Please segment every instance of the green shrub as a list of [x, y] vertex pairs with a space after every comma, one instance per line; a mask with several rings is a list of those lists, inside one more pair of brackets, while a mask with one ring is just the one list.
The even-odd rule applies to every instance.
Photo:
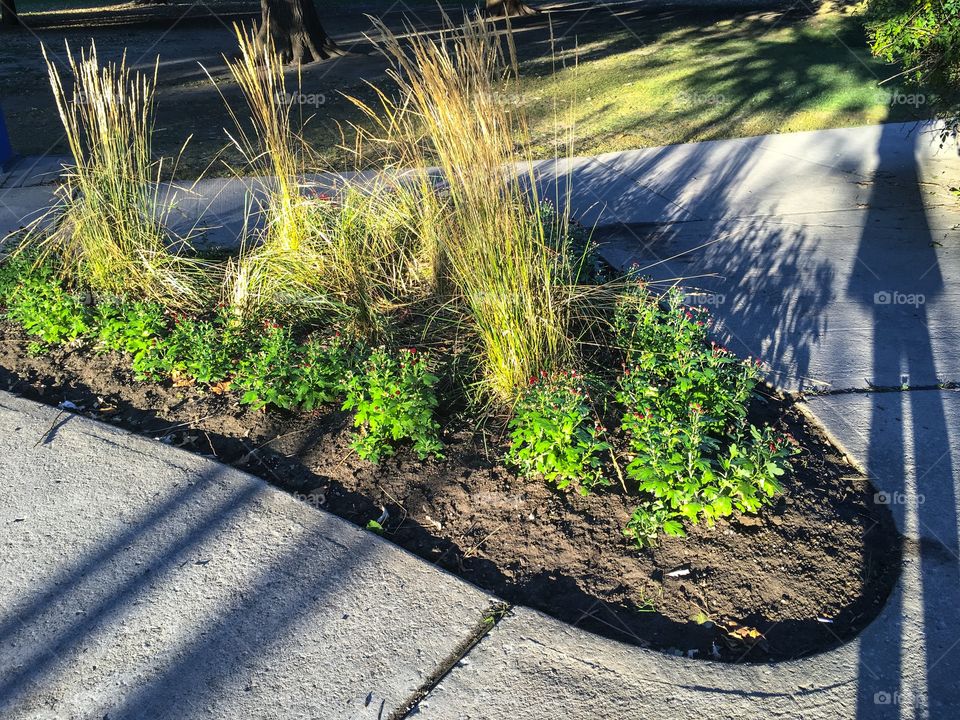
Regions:
[[150, 368], [146, 375], [154, 378], [165, 375], [183, 375], [203, 384], [214, 384], [225, 380], [234, 373], [238, 357], [242, 354], [245, 339], [243, 330], [224, 309], [218, 309], [216, 313], [208, 319], [176, 314], [172, 315], [173, 325], [168, 334], [161, 338], [144, 364]]
[[364, 347], [348, 340], [338, 333], [330, 339], [312, 335], [300, 348], [298, 353], [299, 361], [296, 377], [291, 393], [297, 404], [301, 409], [309, 411], [321, 404], [344, 398], [346, 391], [345, 381], [349, 374], [359, 364]]
[[353, 445], [360, 457], [376, 463], [383, 456], [392, 456], [396, 451], [396, 442], [406, 439], [412, 440], [413, 448], [422, 460], [431, 455], [441, 457], [442, 444], [438, 438], [439, 424], [433, 419], [433, 412], [438, 404], [434, 388], [439, 379], [428, 371], [429, 358], [411, 349], [401, 351], [396, 357], [381, 346], [370, 355], [359, 372], [348, 373], [346, 381], [346, 399], [342, 408], [355, 411], [354, 426], [361, 429], [354, 436]]
[[625, 532], [642, 544], [652, 541], [658, 528], [671, 535], [685, 535], [683, 521], [710, 523], [735, 511], [754, 512], [776, 493], [793, 447], [769, 428], [759, 429], [746, 423], [749, 399], [759, 379], [759, 368], [754, 362], [738, 360], [724, 348], [706, 342], [709, 319], [703, 308], [685, 308], [679, 291], [671, 293], [663, 304], [639, 291], [626, 300], [616, 313], [615, 326], [627, 360], [616, 397], [625, 410], [621, 428], [628, 440], [631, 459], [625, 472], [646, 495], [628, 524]]
[[588, 394], [580, 377], [571, 371], [531, 377], [529, 387], [521, 395], [509, 424], [512, 442], [505, 458], [525, 476], [538, 475], [562, 489], [574, 483], [581, 494], [586, 494], [596, 486], [609, 484], [601, 469], [600, 454], [611, 446], [598, 438], [603, 429], [590, 406]]
[[641, 288], [640, 292], [629, 295], [619, 304], [614, 319], [617, 341], [625, 356], [625, 366], [618, 399], [627, 408], [643, 409], [651, 401], [665, 413], [682, 417], [692, 402], [703, 408], [703, 422], [709, 432], [719, 432], [746, 416], [748, 402], [760, 376], [758, 365], [742, 361], [724, 348], [708, 341], [709, 315], [702, 307], [684, 307], [682, 293], [673, 290], [662, 303], [651, 297]]
[[289, 330], [271, 322], [267, 322], [258, 350], [240, 363], [234, 386], [245, 391], [240, 401], [258, 409], [268, 404], [284, 409], [300, 409], [309, 411], [323, 404], [342, 398], [344, 394], [344, 381], [349, 370], [355, 367], [357, 360], [357, 350], [339, 335], [326, 339], [311, 337], [302, 345], [296, 345]]
[[923, 91], [932, 90], [937, 97], [923, 97], [923, 101], [932, 105], [947, 122], [944, 134], [960, 132], [960, 0], [869, 0], [867, 16], [867, 27], [872, 55], [888, 62], [900, 64], [905, 69], [893, 78], [904, 76], [907, 82]]
[[96, 335], [101, 347], [106, 350], [128, 353], [131, 357], [131, 364], [137, 379], [144, 379], [156, 371], [158, 347], [168, 328], [163, 307], [156, 303], [111, 301], [102, 303], [96, 307], [95, 314]]
[[248, 357], [239, 362], [237, 374], [233, 381], [233, 386], [245, 391], [241, 398], [242, 403], [251, 405], [257, 410], [268, 404], [284, 409], [291, 409], [297, 405], [289, 391], [295, 380], [296, 345], [288, 329], [266, 320], [264, 324], [264, 333], [259, 344], [259, 348]]
[[5, 256], [0, 264], [0, 307], [6, 307], [13, 292], [22, 282], [25, 278], [33, 273], [37, 254], [23, 251], [17, 251]]
[[15, 286], [8, 285], [7, 306], [7, 317], [18, 323], [30, 334], [39, 337], [41, 345], [35, 345], [32, 349], [41, 350], [44, 345], [66, 344], [77, 340], [89, 334], [92, 328], [92, 318], [90, 310], [78, 296], [64, 288], [48, 265], [35, 266], [26, 273], [21, 272]]

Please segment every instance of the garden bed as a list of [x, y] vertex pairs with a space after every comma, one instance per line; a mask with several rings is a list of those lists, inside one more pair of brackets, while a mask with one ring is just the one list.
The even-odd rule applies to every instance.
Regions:
[[475, 423], [439, 409], [445, 459], [419, 461], [407, 447], [378, 466], [359, 459], [350, 447], [351, 417], [334, 406], [306, 413], [253, 409], [239, 403], [237, 393], [217, 394], [199, 386], [135, 381], [124, 356], [55, 346], [41, 356], [29, 353], [31, 339], [18, 325], [0, 323], [0, 380], [4, 389], [55, 405], [68, 401], [87, 415], [238, 466], [316, 505], [362, 526], [379, 519], [387, 539], [513, 603], [526, 605], [618, 640], [703, 658], [755, 662], [787, 659], [825, 650], [853, 637], [878, 614], [898, 576], [900, 542], [887, 507], [874, 503], [872, 486], [856, 473], [791, 403], [762, 390], [750, 407], [750, 421], [769, 423], [797, 439], [800, 449], [774, 503], [757, 514], [718, 519], [714, 528], [693, 524], [686, 539], [663, 536], [655, 547], [640, 549], [622, 534], [636, 501], [614, 486], [583, 496], [517, 477], [501, 465], [508, 440], [494, 420], [479, 432]]
[[70, 63], [74, 94], [51, 63], [51, 84], [76, 163], [48, 220], [3, 243], [0, 302], [6, 321], [0, 358], [10, 388], [250, 470], [318, 507], [338, 514], [507, 599], [630, 642], [696, 657], [740, 661], [780, 660], [819, 651], [851, 637], [877, 614], [897, 577], [899, 541], [886, 508], [873, 502], [873, 492], [804, 421], [797, 408], [762, 385], [763, 361], [738, 357], [711, 339], [709, 314], [684, 287], [651, 285], [638, 267], [621, 273], [600, 261], [589, 232], [528, 184], [504, 178], [503, 167], [517, 167], [528, 125], [505, 100], [511, 83], [506, 49], [487, 24], [478, 19], [452, 29], [452, 43], [416, 36], [401, 40], [382, 24], [380, 46], [404, 72], [392, 74], [400, 99], [383, 93], [380, 110], [358, 103], [383, 131], [383, 138], [358, 131], [355, 148], [374, 146], [385, 167], [442, 168], [442, 186], [424, 169], [318, 194], [304, 179], [316, 168], [285, 99], [283, 58], [248, 32], [238, 31], [239, 57], [227, 63], [244, 94], [255, 135], [233, 109], [248, 173], [277, 178], [261, 209], [265, 223], [230, 254], [206, 257], [166, 227], [170, 209], [154, 193], [162, 165], [152, 158], [153, 84], [122, 66], [101, 65], [94, 49]]

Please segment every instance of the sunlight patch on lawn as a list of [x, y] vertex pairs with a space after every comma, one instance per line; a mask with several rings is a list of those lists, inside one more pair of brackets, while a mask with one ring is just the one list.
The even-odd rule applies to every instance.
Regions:
[[[892, 72], [869, 57], [863, 37], [860, 18], [838, 13], [821, 14], [805, 19], [789, 19], [766, 13], [699, 26], [670, 24], [669, 17], [660, 21], [662, 26], [643, 30], [644, 45], [627, 31], [580, 43], [581, 60], [575, 68], [566, 56], [567, 66], [550, 75], [549, 61], [541, 58], [522, 65], [518, 103], [525, 105], [533, 119], [537, 151], [549, 155], [559, 118], [561, 131], [576, 125], [576, 154], [594, 154], [628, 148], [866, 124], [924, 116], [908, 106], [892, 106], [878, 83]], [[621, 45], [621, 50], [611, 55], [608, 49]]]

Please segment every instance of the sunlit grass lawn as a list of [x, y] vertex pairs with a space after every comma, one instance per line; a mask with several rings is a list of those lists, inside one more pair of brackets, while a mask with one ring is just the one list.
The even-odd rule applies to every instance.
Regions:
[[[515, 36], [520, 59], [520, 85], [507, 96], [528, 112], [536, 155], [547, 158], [557, 153], [555, 140], [572, 128], [575, 154], [588, 154], [677, 143], [866, 124], [927, 116], [904, 104], [892, 104], [877, 83], [897, 71], [873, 60], [867, 51], [861, 16], [828, 10], [809, 17], [719, 9], [650, 10], [635, 5], [628, 11], [594, 11], [583, 16], [570, 12], [554, 14], [554, 44], [542, 19], [517, 26]], [[394, 83], [384, 76], [381, 58], [361, 55], [303, 68], [302, 92], [325, 97], [322, 106], [301, 108], [308, 122], [303, 134], [330, 169], [350, 169], [355, 158], [339, 146], [351, 136], [350, 123], [365, 124], [365, 118], [342, 94], [355, 96], [370, 104], [377, 102], [366, 80], [390, 91]], [[182, 178], [226, 172], [220, 162], [211, 162], [228, 143], [221, 129], [230, 122], [221, 99], [205, 78], [161, 79], [158, 128], [153, 150], [168, 157], [177, 157], [186, 137], [193, 136], [176, 170]], [[6, 108], [15, 146], [23, 153], [45, 152], [60, 130], [43, 78], [15, 67], [3, 81], [36, 99]], [[124, 36], [134, 50], [156, 43], [155, 29]], [[16, 57], [38, 52], [31, 36], [22, 34]], [[241, 103], [228, 77], [221, 84], [228, 96]], [[211, 38], [229, 39], [223, 27], [211, 26]], [[172, 32], [164, 45], [168, 58], [179, 35]], [[22, 0], [26, 7], [61, 0]], [[894, 83], [889, 89], [904, 94], [915, 92]], [[84, 33], [77, 29], [73, 43], [86, 44]], [[290, 83], [296, 83], [296, 70], [290, 70]], [[443, 0], [447, 7], [463, 0]], [[197, 42], [194, 33], [182, 42]], [[181, 111], [188, 101], [190, 113]]]
[[[666, 15], [595, 38], [580, 36], [578, 52], [568, 51], [523, 62], [519, 100], [529, 112], [540, 151], [549, 155], [557, 127], [575, 126], [577, 154], [594, 154], [636, 147], [868, 124], [918, 116], [906, 105], [892, 105], [877, 83], [895, 72], [872, 59], [866, 48], [861, 18], [832, 11], [802, 19], [784, 18], [780, 13], [762, 13], [727, 19], [707, 17], [695, 25]], [[567, 66], [552, 72], [558, 60]]]

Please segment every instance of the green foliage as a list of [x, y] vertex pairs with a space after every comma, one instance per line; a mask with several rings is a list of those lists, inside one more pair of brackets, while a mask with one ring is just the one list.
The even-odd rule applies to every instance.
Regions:
[[666, 417], [683, 417], [692, 402], [702, 407], [702, 420], [708, 432], [720, 432], [727, 425], [746, 416], [748, 400], [759, 378], [758, 366], [740, 360], [724, 348], [708, 341], [709, 315], [702, 307], [687, 308], [683, 304], [683, 294], [676, 290], [670, 292], [663, 301], [652, 300], [641, 285], [635, 292], [625, 295], [616, 310], [614, 318], [616, 341], [625, 355], [625, 368], [620, 384], [619, 403], [640, 412], [654, 406]]
[[35, 262], [35, 254], [20, 251], [6, 256], [0, 263], [0, 306], [6, 307], [10, 296], [26, 277], [33, 273]]
[[361, 429], [354, 436], [353, 446], [361, 457], [377, 463], [381, 457], [394, 455], [397, 441], [408, 439], [413, 441], [413, 448], [421, 459], [431, 456], [441, 457], [442, 444], [438, 438], [439, 424], [433, 419], [433, 412], [438, 403], [434, 388], [439, 378], [429, 372], [429, 357], [412, 349], [402, 350], [395, 356], [381, 346], [372, 353], [359, 372], [349, 372], [346, 379], [346, 399], [342, 408], [355, 411], [354, 426]]
[[288, 329], [268, 321], [264, 325], [264, 332], [257, 351], [240, 363], [233, 385], [245, 391], [240, 401], [258, 409], [268, 404], [284, 409], [299, 409], [309, 411], [323, 404], [342, 398], [344, 394], [344, 380], [348, 372], [356, 366], [358, 355], [356, 348], [338, 335], [328, 339], [312, 336], [302, 345], [297, 345]]
[[631, 538], [641, 547], [656, 545], [661, 532], [675, 537], [684, 535], [682, 523], [675, 518], [675, 513], [668, 509], [661, 500], [647, 500], [636, 508], [624, 529], [624, 535]]
[[242, 354], [245, 339], [243, 330], [226, 311], [221, 308], [210, 318], [198, 318], [177, 314], [173, 314], [173, 326], [168, 335], [160, 339], [153, 354], [151, 372], [155, 375], [183, 375], [201, 383], [210, 384], [224, 381], [234, 372], [238, 357]]
[[101, 347], [106, 350], [124, 352], [131, 356], [133, 370], [138, 379], [144, 379], [149, 375], [157, 371], [158, 357], [161, 339], [167, 331], [167, 323], [163, 307], [156, 303], [115, 301], [102, 303], [96, 307], [95, 314], [96, 335]]
[[330, 402], [343, 398], [346, 392], [345, 381], [349, 373], [359, 365], [364, 350], [361, 344], [353, 343], [338, 333], [331, 338], [312, 336], [299, 348], [299, 363], [291, 394], [300, 408], [308, 411], [323, 403]]
[[868, 29], [871, 50], [874, 55], [890, 63], [897, 63], [904, 67], [904, 76], [915, 85], [928, 88], [937, 94], [941, 110], [948, 118], [954, 131], [960, 121], [957, 117], [960, 106], [960, 0], [871, 0], [868, 7]]
[[507, 461], [518, 468], [522, 474], [541, 476], [562, 490], [574, 482], [581, 494], [587, 494], [593, 487], [610, 484], [602, 473], [600, 455], [611, 447], [599, 439], [603, 429], [590, 406], [589, 397], [580, 376], [570, 371], [549, 375], [544, 372], [538, 377], [531, 377], [529, 386], [521, 395], [509, 424], [511, 432], [511, 444], [506, 457]]
[[724, 348], [707, 343], [708, 314], [701, 308], [685, 308], [679, 291], [669, 294], [664, 304], [644, 296], [642, 291], [629, 297], [616, 313], [615, 326], [627, 360], [616, 399], [626, 409], [622, 423], [632, 458], [625, 472], [646, 495], [628, 524], [625, 533], [645, 545], [656, 537], [655, 527], [677, 537], [685, 534], [683, 522], [713, 524], [717, 518], [739, 512], [755, 512], [779, 490], [778, 477], [784, 473], [792, 448], [787, 439], [777, 436], [770, 428], [759, 429], [746, 423], [747, 404], [760, 375], [756, 364], [737, 360]]
[[91, 332], [91, 312], [78, 296], [62, 286], [48, 265], [32, 266], [28, 272], [19, 274], [19, 280], [14, 286], [8, 277], [2, 280], [7, 283], [6, 293], [7, 317], [18, 323], [29, 333], [38, 337], [42, 343], [34, 346], [34, 350], [42, 350], [44, 345], [66, 344], [78, 340]]

